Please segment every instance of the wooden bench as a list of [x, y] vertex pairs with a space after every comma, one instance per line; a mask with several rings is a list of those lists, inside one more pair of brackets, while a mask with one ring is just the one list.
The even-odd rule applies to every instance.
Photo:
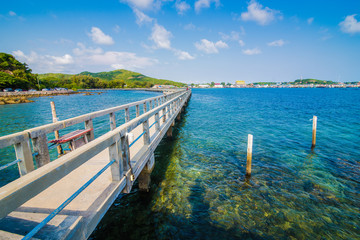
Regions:
[[92, 128], [90, 129], [76, 130], [70, 133], [66, 134], [58, 139], [49, 141], [49, 143], [60, 144], [69, 143], [69, 146], [71, 151], [84, 145], [89, 142], [89, 140], [87, 134], [88, 133], [93, 130]]

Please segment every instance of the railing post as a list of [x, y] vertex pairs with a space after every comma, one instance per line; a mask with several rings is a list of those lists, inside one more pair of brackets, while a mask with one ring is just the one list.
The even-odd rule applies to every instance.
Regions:
[[140, 115], [139, 105], [136, 105], [136, 117], [139, 117]]
[[147, 111], [147, 102], [145, 102], [143, 103], [144, 113], [148, 112]]
[[113, 112], [111, 113], [110, 114], [110, 129], [111, 131], [115, 129], [116, 128], [116, 124], [115, 113]]
[[14, 146], [16, 154], [16, 159], [20, 159], [22, 161], [18, 163], [18, 165], [20, 176], [22, 176], [34, 170], [34, 165], [28, 136], [26, 136], [26, 140], [20, 143], [15, 144]]
[[143, 123], [143, 132], [145, 132], [143, 136], [144, 140], [144, 145], [149, 145], [150, 143], [150, 136], [149, 123], [149, 119], [148, 119], [144, 122]]
[[47, 142], [47, 138], [46, 134], [44, 134], [32, 139], [33, 147], [35, 153], [37, 153], [35, 156], [35, 158], [37, 165], [38, 168], [50, 162], [50, 158], [49, 153]]
[[125, 122], [129, 122], [130, 121], [130, 117], [129, 108], [125, 108]]
[[125, 135], [121, 137], [120, 143], [121, 151], [121, 158], [123, 169], [123, 174], [126, 178], [126, 186], [123, 191], [125, 193], [129, 193], [132, 185], [131, 172], [129, 176], [128, 172], [130, 169], [130, 156], [129, 145], [128, 136], [126, 133]]
[[[85, 121], [85, 129], [93, 129], [93, 123], [92, 119]], [[94, 140], [94, 130], [90, 131], [87, 135], [88, 142], [89, 141], [90, 141]]]
[[153, 101], [151, 99], [149, 102], [149, 109], [152, 110], [153, 108]]
[[123, 163], [121, 160], [121, 140], [119, 139], [109, 147], [109, 153], [110, 161], [114, 159], [116, 161], [111, 165], [111, 169], [112, 179], [114, 181], [119, 181], [122, 179], [123, 175]]
[[167, 122], [166, 121], [166, 108], [167, 107], [163, 108], [163, 123]]
[[160, 130], [160, 125], [159, 112], [155, 114], [155, 120], [156, 124], [155, 122], [155, 128], [156, 132], [159, 132]]

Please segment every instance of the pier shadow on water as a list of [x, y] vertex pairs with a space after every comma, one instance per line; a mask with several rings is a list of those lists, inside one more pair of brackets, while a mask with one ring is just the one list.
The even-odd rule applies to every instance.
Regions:
[[172, 156], [176, 156], [181, 159], [182, 153], [179, 143], [181, 136], [181, 129], [186, 124], [187, 116], [187, 109], [182, 114], [182, 120], [175, 125], [172, 139], [164, 138], [155, 153], [155, 167], [151, 177], [151, 187], [148, 193], [139, 192], [137, 184], [135, 184], [130, 194], [119, 196], [97, 227], [89, 239], [263, 239], [240, 226], [227, 229], [213, 225], [210, 214], [210, 206], [205, 197], [205, 189], [200, 179], [195, 179], [186, 200], [190, 205], [191, 213], [186, 215], [177, 213], [172, 204], [167, 203], [160, 207], [154, 208], [155, 200], [163, 197], [160, 189], [176, 187], [177, 186], [162, 186], [165, 178], [172, 174], [177, 174], [176, 171], [172, 171], [171, 166]]

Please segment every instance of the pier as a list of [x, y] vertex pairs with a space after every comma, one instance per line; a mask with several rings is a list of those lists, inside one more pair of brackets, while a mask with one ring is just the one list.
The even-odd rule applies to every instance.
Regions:
[[[6, 136], [0, 137], [0, 149], [14, 145], [16, 156], [16, 160], [6, 165], [18, 164], [20, 177], [12, 182], [0, 188], [0, 239], [87, 239], [120, 193], [129, 193], [137, 178], [141, 191], [149, 191], [150, 175], [155, 165], [154, 151], [164, 136], [172, 137], [172, 128], [177, 120], [181, 120], [181, 112], [186, 106], [191, 94], [191, 90], [179, 90], [171, 93], [91, 113], [65, 120], [58, 121], [54, 118], [54, 123], [41, 126]], [[79, 124], [84, 123], [84, 129], [79, 129], [77, 133], [72, 150], [54, 160], [50, 161], [48, 134]], [[93, 118], [109, 115], [109, 131], [98, 137], [94, 137]], [[116, 114], [122, 113], [125, 119], [125, 123], [116, 127]], [[131, 119], [131, 111], [135, 117]], [[60, 141], [62, 136], [56, 136]]]

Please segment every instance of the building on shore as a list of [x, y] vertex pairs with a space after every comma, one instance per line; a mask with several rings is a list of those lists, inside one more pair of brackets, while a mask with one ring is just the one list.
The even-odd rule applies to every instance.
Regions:
[[219, 83], [215, 83], [214, 86], [216, 88], [223, 88], [223, 85]]
[[245, 81], [240, 80], [236, 80], [238, 81], [235, 81], [235, 85], [240, 86], [238, 87], [242, 87], [246, 86], [246, 85]]

